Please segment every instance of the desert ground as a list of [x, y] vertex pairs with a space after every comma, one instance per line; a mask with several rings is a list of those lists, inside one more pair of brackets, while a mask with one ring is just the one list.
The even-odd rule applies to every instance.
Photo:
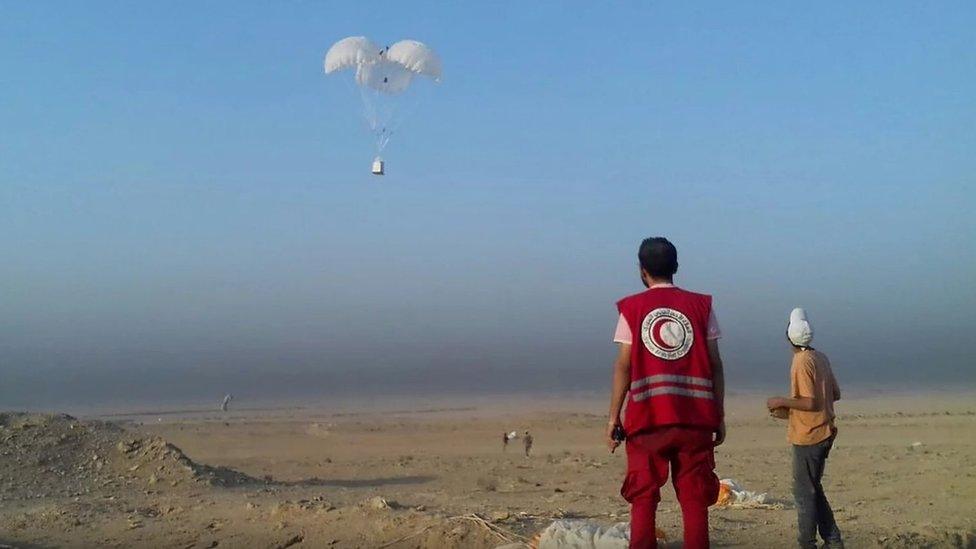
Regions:
[[[625, 462], [622, 451], [610, 456], [603, 445], [604, 401], [595, 397], [483, 398], [473, 402], [417, 399], [410, 407], [378, 400], [361, 402], [354, 410], [317, 407], [148, 412], [79, 417], [8, 412], [0, 415], [0, 544], [15, 547], [257, 547], [266, 548], [303, 547], [493, 547], [528, 540], [556, 518], [585, 518], [605, 524], [628, 520], [628, 508], [618, 493]], [[825, 487], [849, 547], [976, 547], [976, 392], [944, 392], [921, 395], [859, 396], [837, 403], [839, 436], [828, 463]], [[711, 514], [712, 540], [716, 547], [793, 547], [795, 517], [790, 494], [790, 452], [783, 423], [765, 415], [763, 394], [729, 397], [728, 441], [717, 450], [717, 472], [721, 478], [732, 478], [748, 490], [768, 493], [772, 504], [757, 508], [715, 508]], [[669, 485], [657, 521], [670, 540], [667, 546], [680, 548], [680, 514]], [[503, 452], [502, 433], [530, 430], [536, 442], [527, 458], [518, 439]]]

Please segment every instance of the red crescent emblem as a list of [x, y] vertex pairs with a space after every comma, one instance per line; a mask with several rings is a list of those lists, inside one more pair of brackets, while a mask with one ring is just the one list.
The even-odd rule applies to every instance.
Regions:
[[646, 350], [657, 358], [669, 361], [678, 360], [687, 355], [694, 342], [694, 333], [692, 324], [684, 314], [679, 311], [665, 307], [660, 307], [647, 313], [641, 324], [641, 338]]
[[667, 318], [659, 318], [652, 324], [651, 333], [653, 342], [662, 349], [669, 351], [672, 351], [680, 346], [680, 342], [676, 345], [670, 345], [665, 343], [660, 333], [662, 327], [667, 323], [672, 321]]

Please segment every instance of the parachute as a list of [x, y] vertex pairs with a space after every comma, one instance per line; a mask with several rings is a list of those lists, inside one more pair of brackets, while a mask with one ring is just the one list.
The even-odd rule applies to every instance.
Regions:
[[338, 41], [330, 47], [323, 61], [325, 74], [348, 72], [352, 74], [352, 82], [359, 91], [362, 100], [364, 117], [375, 141], [376, 155], [372, 165], [372, 174], [384, 175], [384, 163], [381, 156], [387, 144], [420, 98], [413, 93], [421, 81], [440, 82], [442, 75], [442, 63], [436, 52], [428, 46], [416, 40], [402, 40], [384, 48], [379, 47], [364, 36], [351, 36]]

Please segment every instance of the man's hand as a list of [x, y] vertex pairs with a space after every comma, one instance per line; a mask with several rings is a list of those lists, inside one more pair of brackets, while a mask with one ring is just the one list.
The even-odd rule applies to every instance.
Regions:
[[608, 423], [606, 433], [606, 441], [610, 454], [614, 453], [615, 449], [620, 445], [620, 441], [615, 440], [613, 436], [614, 431], [619, 422], [612, 421]]
[[[724, 403], [725, 391], [724, 367], [719, 350], [717, 339], [707, 339], [707, 348], [710, 362], [713, 374], [713, 388], [716, 400], [715, 401], [720, 415], [724, 417], [725, 409]], [[726, 427], [723, 419], [717, 430], [714, 433], [713, 445], [718, 446], [722, 444], [726, 437]]]
[[770, 397], [767, 401], [766, 405], [769, 411], [771, 412], [777, 409], [786, 407], [783, 401], [786, 400], [781, 397]]
[[726, 436], [726, 425], [724, 419], [714, 433], [713, 445], [718, 446], [722, 444], [725, 440]]
[[610, 409], [608, 416], [609, 420], [606, 432], [606, 440], [608, 449], [612, 454], [621, 442], [612, 440], [614, 427], [620, 424], [620, 418], [627, 395], [631, 381], [630, 363], [631, 353], [631, 345], [621, 343], [618, 347], [617, 357], [614, 362]]

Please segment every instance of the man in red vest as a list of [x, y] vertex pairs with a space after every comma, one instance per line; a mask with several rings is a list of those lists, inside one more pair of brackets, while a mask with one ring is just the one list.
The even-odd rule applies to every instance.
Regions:
[[[627, 472], [621, 493], [631, 505], [631, 548], [656, 548], [655, 515], [661, 489], [668, 479], [669, 469], [683, 516], [685, 548], [693, 549], [708, 548], [708, 509], [717, 499], [720, 484], [714, 472], [714, 447], [724, 442], [724, 376], [717, 341], [721, 335], [709, 296], [690, 292], [674, 286], [672, 278], [678, 267], [676, 248], [666, 238], [658, 237], [644, 240], [639, 249], [640, 275], [647, 290], [620, 300], [618, 326], [614, 339], [619, 345], [619, 353], [615, 362], [607, 440], [611, 453], [620, 444], [619, 427], [626, 434]], [[627, 404], [622, 424], [621, 413], [625, 400]]]

